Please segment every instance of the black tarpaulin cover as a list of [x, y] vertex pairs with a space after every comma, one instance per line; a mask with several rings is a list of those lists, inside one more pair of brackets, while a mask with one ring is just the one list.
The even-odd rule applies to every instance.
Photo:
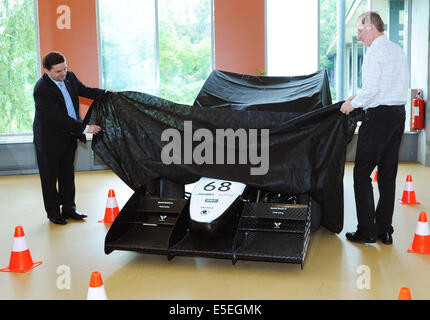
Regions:
[[[129, 187], [136, 191], [154, 184], [161, 177], [180, 184], [194, 183], [204, 176], [242, 182], [252, 187], [285, 194], [311, 193], [314, 199], [321, 204], [322, 210], [321, 224], [332, 232], [339, 233], [343, 227], [343, 180], [346, 148], [352, 137], [360, 114], [356, 112], [347, 117], [339, 112], [341, 103], [332, 104], [325, 70], [308, 76], [290, 77], [261, 77], [214, 71], [202, 88], [193, 106], [182, 105], [140, 92], [129, 92], [110, 93], [93, 102], [91, 107], [92, 121], [102, 126], [103, 132], [93, 137], [92, 149]], [[212, 163], [197, 164], [194, 160], [189, 164], [185, 164], [186, 145], [190, 139], [181, 140], [181, 163], [164, 164], [162, 160], [162, 149], [172, 141], [161, 141], [162, 133], [167, 129], [175, 129], [184, 139], [184, 123], [192, 122], [192, 131], [203, 128], [216, 135], [217, 129], [231, 129], [235, 132], [244, 128], [250, 138], [251, 130], [269, 129], [268, 169], [264, 175], [253, 175], [249, 169], [259, 167], [255, 162], [238, 164], [239, 142], [231, 147], [236, 153], [235, 164], [229, 164], [225, 161], [216, 161], [216, 138], [213, 139]], [[191, 150], [196, 151], [203, 140], [194, 139]], [[263, 155], [260, 135], [256, 149]], [[224, 157], [229, 152], [224, 143]]]
[[261, 77], [214, 70], [206, 81], [195, 101], [193, 106], [206, 107], [227, 107], [239, 110], [283, 111], [305, 113], [332, 104], [329, 84], [327, 74], [324, 69], [310, 75], [290, 77]]

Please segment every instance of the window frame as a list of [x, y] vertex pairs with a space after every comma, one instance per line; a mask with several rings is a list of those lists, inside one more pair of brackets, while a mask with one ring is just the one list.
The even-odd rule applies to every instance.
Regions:
[[[403, 49], [406, 55], [409, 67], [409, 89], [411, 86], [411, 28], [412, 0], [405, 0], [404, 11], [404, 26], [406, 30], [404, 30], [404, 42]], [[352, 79], [352, 82], [348, 81], [350, 67], [355, 68], [358, 67], [358, 61], [353, 61], [351, 67], [348, 62], [349, 57], [346, 53], [344, 65], [343, 85], [345, 93], [349, 93], [349, 86], [352, 86], [352, 94], [356, 94], [358, 87], [358, 78]], [[264, 11], [265, 19], [265, 52], [266, 54], [265, 69], [268, 70], [268, 52], [267, 29], [268, 12], [267, 8], [268, 4], [268, 0], [264, 0], [265, 13]], [[405, 133], [415, 133], [410, 127], [410, 111], [407, 107], [409, 102], [406, 102], [406, 108]], [[321, 18], [321, 0], [318, 0], [318, 17], [317, 15], [318, 34], [320, 35], [321, 29], [320, 16]], [[360, 4], [357, 0], [353, 0], [350, 4], [348, 8], [345, 8], [345, 18], [347, 17], [350, 10], [356, 5]], [[321, 50], [320, 37], [319, 35], [318, 40], [318, 68], [320, 65], [320, 56]], [[373, 10], [373, 0], [366, 0], [367, 10]], [[351, 76], [358, 75], [358, 70], [354, 69]], [[352, 49], [345, 46], [345, 52]], [[366, 48], [363, 48], [363, 54], [365, 54]], [[337, 99], [332, 102], [340, 101]], [[336, 83], [332, 83], [335, 87]], [[357, 47], [356, 49], [361, 49]]]
[[[35, 39], [36, 55], [37, 59], [36, 64], [36, 72], [37, 78], [40, 78], [42, 73], [41, 63], [40, 46], [40, 40], [39, 27], [39, 22], [38, 0], [33, 0], [34, 16], [34, 23]], [[29, 132], [7, 133], [0, 133], [0, 144], [28, 143], [30, 140], [32, 143], [33, 131], [27, 131]]]
[[[159, 5], [158, 0], [153, 0], [155, 9], [154, 11], [155, 17], [155, 43], [156, 59], [155, 63], [156, 73], [156, 94], [159, 98], [161, 95], [161, 88], [160, 65], [160, 55], [159, 40], [160, 36], [159, 27]], [[96, 0], [97, 38], [97, 52], [98, 58], [99, 80], [100, 87], [104, 87], [103, 74], [102, 54], [101, 50], [102, 44], [101, 46], [100, 8], [99, 1], [101, 0]], [[214, 0], [210, 0], [211, 24], [211, 67], [213, 71], [215, 67], [215, 42], [214, 9]]]

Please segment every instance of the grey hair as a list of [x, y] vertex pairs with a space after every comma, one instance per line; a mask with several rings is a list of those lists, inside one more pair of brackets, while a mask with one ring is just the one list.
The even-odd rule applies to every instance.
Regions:
[[359, 16], [358, 18], [358, 22], [360, 22], [363, 26], [368, 27], [372, 24], [375, 25], [376, 29], [380, 32], [384, 32], [385, 26], [383, 21], [379, 14], [375, 12], [369, 11], [367, 11]]

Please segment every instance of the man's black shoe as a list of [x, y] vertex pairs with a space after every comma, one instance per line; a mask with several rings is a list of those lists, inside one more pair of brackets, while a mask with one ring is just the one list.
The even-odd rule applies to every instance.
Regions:
[[59, 216], [57, 217], [48, 217], [48, 218], [52, 223], [60, 225], [63, 225], [67, 224], [66, 218], [65, 220], [63, 217]]
[[381, 241], [383, 243], [387, 245], [391, 245], [393, 242], [392, 236], [391, 233], [387, 232], [385, 233], [379, 234], [378, 237]]
[[82, 220], [87, 217], [87, 215], [81, 214], [75, 211], [71, 212], [64, 212], [63, 210], [62, 215], [63, 217], [67, 219], [70, 219], [68, 218], [75, 220]]
[[357, 231], [358, 232], [350, 232], [346, 233], [346, 238], [350, 241], [360, 243], [375, 243], [376, 241], [376, 239], [372, 237], [366, 237], [362, 235]]

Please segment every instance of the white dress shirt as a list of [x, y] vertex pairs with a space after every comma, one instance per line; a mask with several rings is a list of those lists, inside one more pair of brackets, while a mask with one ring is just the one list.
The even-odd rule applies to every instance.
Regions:
[[367, 51], [364, 58], [362, 68], [362, 88], [351, 102], [353, 107], [366, 109], [376, 107], [380, 105], [401, 105], [406, 103], [409, 84], [409, 76], [408, 65], [405, 53], [401, 47], [388, 39], [384, 34], [375, 39], [370, 46]]
[[[61, 92], [63, 90], [61, 89], [61, 85], [62, 83], [65, 87], [65, 85], [64, 81], [60, 81], [54, 80], [48, 73], [48, 77], [57, 85]], [[84, 128], [83, 134], [86, 134], [88, 132], [89, 126], [90, 125], [86, 125], [85, 130]], [[62, 92], [65, 100], [66, 100], [66, 97], [65, 97], [63, 92]], [[66, 89], [67, 91], [67, 88]]]

